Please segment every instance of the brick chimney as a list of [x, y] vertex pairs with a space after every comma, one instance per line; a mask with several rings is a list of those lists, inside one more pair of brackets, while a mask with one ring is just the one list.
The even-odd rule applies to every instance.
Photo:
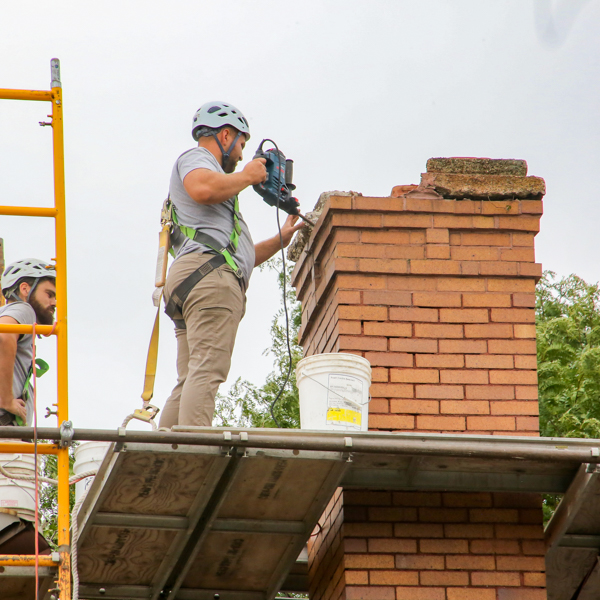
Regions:
[[[535, 285], [542, 272], [534, 257], [534, 237], [538, 231], [545, 185], [543, 179], [526, 176], [526, 161], [464, 158], [430, 159], [419, 186], [397, 186], [389, 198], [371, 198], [352, 193], [329, 193], [319, 219], [297, 263], [292, 279], [303, 308], [300, 341], [307, 355], [326, 352], [348, 352], [367, 357], [373, 368], [369, 421], [370, 430], [539, 436], [535, 328]], [[323, 530], [308, 546], [311, 600], [537, 600], [546, 599], [541, 498], [532, 494], [360, 491], [340, 489], [321, 519]]]

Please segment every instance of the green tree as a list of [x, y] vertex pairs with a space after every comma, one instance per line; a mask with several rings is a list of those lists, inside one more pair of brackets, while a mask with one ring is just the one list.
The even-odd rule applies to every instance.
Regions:
[[540, 427], [542, 436], [592, 438], [600, 438], [600, 290], [598, 284], [589, 284], [574, 274], [558, 279], [555, 273], [546, 271], [537, 288], [536, 318], [540, 409]]
[[[271, 327], [271, 346], [262, 353], [274, 357], [273, 369], [262, 386], [258, 386], [246, 380], [238, 379], [225, 395], [218, 394], [216, 400], [215, 425], [245, 427], [277, 427], [271, 413], [271, 407], [285, 383], [285, 388], [272, 409], [280, 428], [300, 428], [298, 391], [296, 385], [295, 367], [302, 356], [302, 350], [297, 341], [301, 318], [301, 306], [290, 283], [291, 273], [295, 264], [286, 262], [286, 269], [284, 274], [281, 259], [275, 258], [267, 262], [264, 267], [277, 272], [279, 287], [282, 293], [280, 307], [273, 319]], [[286, 331], [286, 317], [283, 302], [283, 294], [284, 288], [289, 320], [289, 352]], [[289, 371], [291, 351], [291, 373]]]

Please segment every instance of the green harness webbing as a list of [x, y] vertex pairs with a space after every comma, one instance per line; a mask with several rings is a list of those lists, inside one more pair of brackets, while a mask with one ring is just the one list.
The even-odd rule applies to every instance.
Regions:
[[[33, 391], [31, 381], [33, 374], [33, 364], [29, 370], [26, 380], [23, 387], [22, 398], [26, 402], [33, 398]], [[42, 359], [36, 358], [35, 362], [36, 366], [36, 377], [40, 377], [46, 373], [49, 369], [49, 365]], [[24, 422], [20, 416], [14, 415], [14, 420], [18, 426], [25, 426]]]

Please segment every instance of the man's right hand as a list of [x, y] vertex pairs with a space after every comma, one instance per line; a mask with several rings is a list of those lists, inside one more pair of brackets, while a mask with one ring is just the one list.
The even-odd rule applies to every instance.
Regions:
[[14, 398], [9, 401], [0, 401], [0, 408], [1, 408], [15, 415], [20, 416], [26, 423], [27, 413], [25, 402], [20, 398]]
[[256, 185], [266, 181], [267, 177], [266, 163], [266, 159], [262, 158], [256, 158], [251, 161], [244, 167], [243, 172], [247, 177], [249, 181], [249, 185]]

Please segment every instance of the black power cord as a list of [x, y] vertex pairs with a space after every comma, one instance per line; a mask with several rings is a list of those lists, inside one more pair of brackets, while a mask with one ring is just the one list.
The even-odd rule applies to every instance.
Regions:
[[[279, 195], [277, 195], [276, 216], [279, 235], [283, 269], [282, 275], [283, 279], [283, 300], [286, 328], [286, 339], [288, 354], [288, 371], [285, 380], [276, 397], [270, 405], [270, 413], [277, 427], [280, 428], [280, 425], [275, 416], [274, 411], [275, 404], [279, 401], [290, 379], [292, 368], [292, 355], [290, 342], [289, 325], [289, 317], [287, 305], [287, 274], [284, 247], [281, 229], [279, 211]], [[281, 162], [280, 157], [280, 152], [276, 143], [271, 139], [264, 140], [272, 143], [276, 150], [278, 157], [278, 161]], [[281, 169], [279, 164], [278, 173], [278, 189], [280, 189], [282, 184], [281, 177]]]

